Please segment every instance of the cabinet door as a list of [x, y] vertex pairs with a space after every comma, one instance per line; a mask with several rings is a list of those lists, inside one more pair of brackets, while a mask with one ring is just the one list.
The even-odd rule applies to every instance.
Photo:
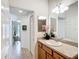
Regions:
[[60, 59], [60, 57], [57, 53], [53, 52], [54, 59]]
[[55, 52], [53, 52], [54, 58], [55, 59], [66, 59]]
[[60, 59], [66, 59], [64, 57], [60, 56]]
[[46, 52], [40, 47], [38, 47], [38, 59], [46, 59]]
[[54, 57], [48, 54], [47, 55], [47, 59], [54, 59]]

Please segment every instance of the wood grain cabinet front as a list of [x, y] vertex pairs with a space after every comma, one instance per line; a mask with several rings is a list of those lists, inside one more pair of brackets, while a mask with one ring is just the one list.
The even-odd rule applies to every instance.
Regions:
[[46, 59], [46, 52], [40, 47], [38, 47], [38, 59]]
[[53, 59], [55, 58], [47, 53], [47, 59]]
[[52, 55], [52, 50], [46, 46], [44, 45], [41, 47], [48, 53]]
[[41, 47], [42, 47], [42, 45], [39, 41], [38, 43], [38, 46]]
[[60, 59], [66, 59], [64, 57], [60, 56]]
[[62, 56], [51, 49], [39, 42], [38, 45], [38, 59], [66, 59], [63, 57]]
[[66, 59], [55, 52], [53, 52], [54, 59]]

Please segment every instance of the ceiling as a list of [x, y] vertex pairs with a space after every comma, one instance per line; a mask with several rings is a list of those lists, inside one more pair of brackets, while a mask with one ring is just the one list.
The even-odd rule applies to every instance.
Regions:
[[[14, 7], [10, 7], [10, 13], [18, 16], [25, 16], [31, 13], [33, 13], [33, 11], [26, 10], [19, 8]], [[22, 13], [19, 12], [21, 9]]]
[[66, 5], [70, 5], [78, 1], [79, 0], [47, 0], [49, 1], [56, 2], [56, 4], [60, 3], [64, 3]]
[[70, 5], [78, 1], [79, 0], [62, 0], [62, 4], [63, 3], [66, 5]]
[[[20, 8], [12, 7], [11, 5], [10, 10], [10, 11], [13, 15], [14, 14], [18, 16], [24, 16], [28, 15], [28, 14], [33, 12], [34, 11], [25, 10]], [[79, 0], [49, 0], [47, 1], [52, 1], [53, 2], [57, 1], [56, 4], [62, 2], [60, 3], [64, 3], [64, 4], [69, 6], [70, 5], [76, 2], [77, 1]], [[19, 10], [22, 10], [23, 12], [24, 13], [19, 13]]]

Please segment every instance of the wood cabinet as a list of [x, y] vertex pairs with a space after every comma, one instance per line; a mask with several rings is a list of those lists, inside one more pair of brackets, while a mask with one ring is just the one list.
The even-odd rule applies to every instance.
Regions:
[[55, 52], [53, 52], [53, 55], [54, 59], [65, 59], [65, 58]]
[[47, 53], [47, 59], [54, 59], [54, 57]]
[[[38, 59], [72, 59], [70, 58], [69, 58], [62, 56], [63, 55], [57, 52], [52, 49], [51, 49], [45, 45], [39, 42], [38, 43]], [[77, 58], [72, 58], [75, 59], [79, 59]]]
[[46, 46], [39, 42], [38, 43], [38, 59], [66, 59], [64, 58], [52, 50]]
[[42, 49], [43, 49], [48, 53], [52, 55], [52, 50], [46, 46], [44, 45], [42, 45]]
[[60, 59], [59, 55], [57, 53], [53, 53], [54, 59]]
[[46, 59], [46, 52], [40, 47], [38, 47], [38, 59]]

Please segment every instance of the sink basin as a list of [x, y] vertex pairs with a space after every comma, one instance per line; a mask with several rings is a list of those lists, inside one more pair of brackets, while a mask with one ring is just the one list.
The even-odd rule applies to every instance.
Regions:
[[45, 42], [50, 45], [55, 46], [61, 46], [62, 44], [63, 43], [53, 40], [46, 40]]

